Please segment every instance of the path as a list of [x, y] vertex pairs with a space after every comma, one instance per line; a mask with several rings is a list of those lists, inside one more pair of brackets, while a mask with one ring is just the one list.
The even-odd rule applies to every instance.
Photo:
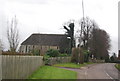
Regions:
[[78, 79], [110, 79], [112, 81], [116, 81], [113, 79], [120, 79], [120, 74], [118, 70], [114, 67], [115, 63], [102, 63], [100, 64], [91, 64], [85, 67], [81, 67], [80, 69], [68, 68], [62, 68], [64, 69], [76, 71], [78, 73], [78, 77], [77, 75]]

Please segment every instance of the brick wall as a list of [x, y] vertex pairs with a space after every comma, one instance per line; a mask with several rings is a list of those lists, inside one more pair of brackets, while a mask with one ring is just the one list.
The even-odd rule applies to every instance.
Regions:
[[48, 64], [50, 65], [62, 63], [67, 63], [71, 62], [71, 57], [53, 57], [49, 58]]

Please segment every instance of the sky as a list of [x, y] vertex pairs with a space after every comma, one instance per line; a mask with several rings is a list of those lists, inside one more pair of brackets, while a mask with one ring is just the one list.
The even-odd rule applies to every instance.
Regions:
[[[6, 32], [7, 24], [6, 26], [7, 21], [11, 21], [12, 18], [16, 15], [18, 22], [18, 27], [20, 35], [20, 42], [22, 42], [33, 33], [39, 33], [58, 34], [64, 34], [65, 32], [64, 28], [63, 30], [63, 25], [69, 21], [71, 20], [75, 20], [76, 24], [77, 22], [78, 24], [83, 16], [82, 9], [82, 0], [0, 0], [0, 37], [2, 40], [4, 44], [5, 49], [9, 48], [8, 47], [6, 36]], [[120, 0], [83, 0], [84, 2], [84, 16], [87, 17], [88, 17], [96, 22], [99, 26], [99, 28], [103, 29], [110, 35], [111, 41], [111, 48], [110, 52], [112, 53], [113, 52], [118, 53], [118, 1], [120, 1]], [[77, 31], [81, 27], [78, 25], [75, 26], [75, 31]]]

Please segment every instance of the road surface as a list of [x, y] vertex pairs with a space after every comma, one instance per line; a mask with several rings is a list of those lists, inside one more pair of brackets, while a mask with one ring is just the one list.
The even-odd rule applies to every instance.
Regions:
[[119, 80], [116, 80], [119, 81], [120, 81], [120, 77], [120, 74], [118, 70], [114, 67], [115, 63], [103, 63], [99, 64], [95, 64], [89, 65], [85, 67], [83, 67], [79, 69], [73, 69], [67, 68], [67, 69], [76, 71], [77, 73], [78, 71], [78, 77], [77, 75], [78, 79], [110, 79], [110, 81], [115, 81], [114, 79], [119, 79]]

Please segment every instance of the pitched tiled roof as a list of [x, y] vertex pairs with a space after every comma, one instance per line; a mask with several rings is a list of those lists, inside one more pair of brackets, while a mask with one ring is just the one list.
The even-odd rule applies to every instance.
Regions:
[[21, 45], [44, 45], [55, 46], [59, 46], [61, 41], [64, 39], [65, 39], [68, 37], [64, 34], [33, 34], [25, 40]]

